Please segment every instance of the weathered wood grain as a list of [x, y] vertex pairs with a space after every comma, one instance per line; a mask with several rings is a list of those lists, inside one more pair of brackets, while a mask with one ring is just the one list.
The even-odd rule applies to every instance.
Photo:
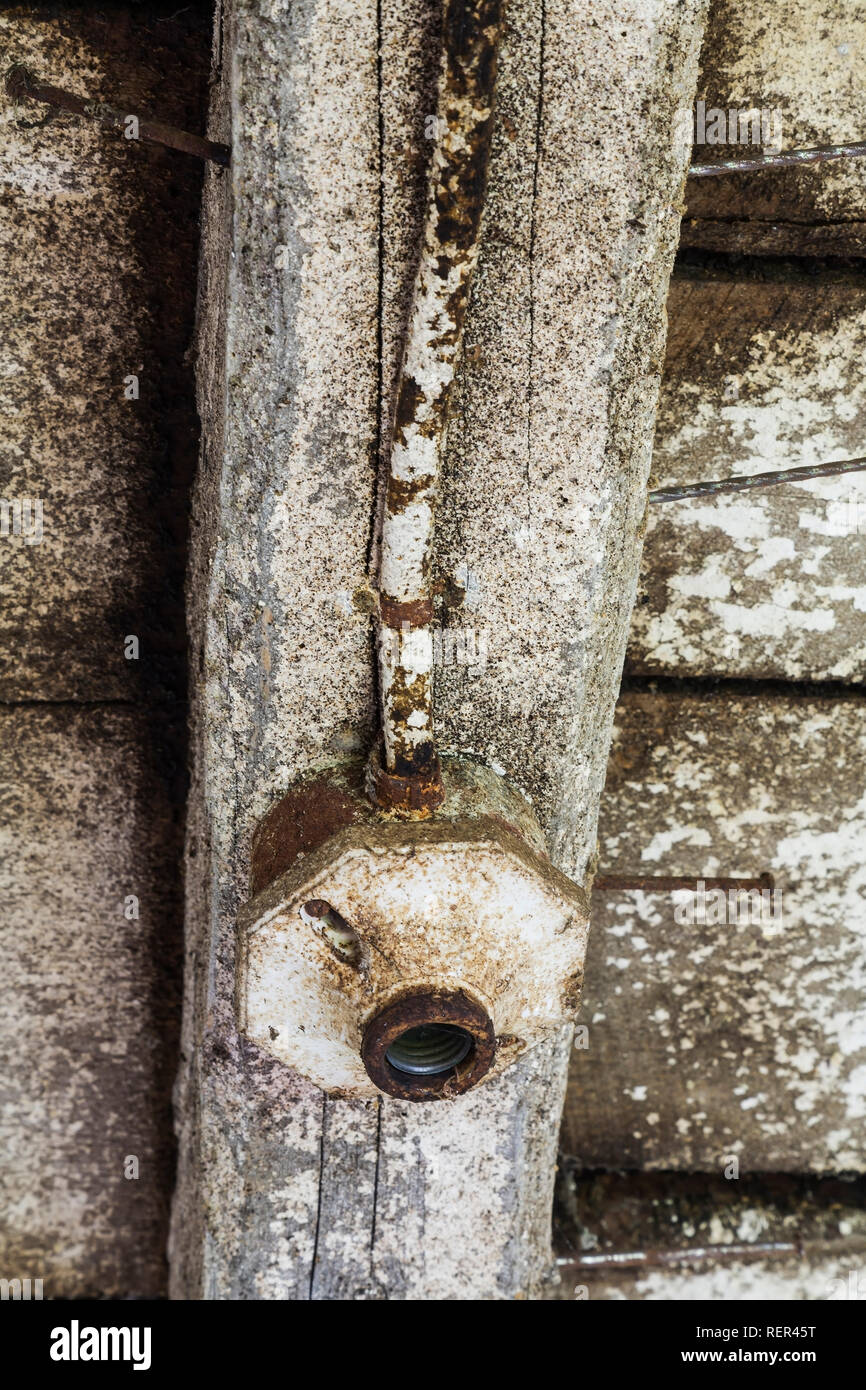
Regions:
[[[826, 0], [783, 0], [768, 10], [739, 6], [731, 0], [716, 0], [711, 9], [702, 52], [697, 95], [709, 108], [765, 110], [777, 113], [782, 148], [801, 148], [866, 138], [866, 18], [860, 5], [839, 6]], [[805, 168], [690, 180], [687, 189], [687, 228], [691, 219], [732, 222], [730, 250], [737, 250], [738, 224], [750, 224], [759, 238], [771, 225], [780, 239], [790, 238], [783, 250], [796, 253], [806, 229], [814, 228], [815, 255], [824, 227], [828, 238], [823, 254], [838, 254], [838, 238], [844, 233], [850, 249], [840, 254], [864, 255], [863, 210], [866, 193], [866, 159], [851, 159]], [[701, 162], [752, 152], [741, 145], [704, 145], [695, 148], [696, 159]]]
[[177, 1056], [180, 1004], [180, 894], [176, 871], [181, 842], [173, 742], [147, 714], [128, 707], [67, 704], [0, 709], [4, 772], [0, 801], [0, 889], [4, 908], [0, 948], [4, 1004], [0, 1022], [3, 1103], [0, 1118], [0, 1199], [3, 1215], [0, 1262], [4, 1278], [42, 1278], [44, 1298], [161, 1296], [167, 1285], [165, 1250], [173, 1166], [170, 1097]]
[[[7, 509], [0, 510], [0, 691], [4, 773], [0, 804], [3, 1008], [0, 1023], [3, 1069], [0, 1276], [42, 1278], [46, 1298], [163, 1296], [167, 1285], [165, 1249], [174, 1164], [170, 1093], [176, 1067], [180, 1015], [184, 642], [182, 594], [189, 482], [197, 448], [191, 365], [182, 361], [192, 333], [200, 169], [194, 161], [129, 142], [86, 121], [7, 101], [0, 104], [0, 233], [4, 270], [0, 307], [0, 408], [4, 414], [0, 498], [42, 502], [41, 536], [6, 535]], [[73, 91], [150, 110], [195, 130], [202, 119], [209, 25], [204, 8], [144, 7], [5, 5], [0, 20], [4, 70], [14, 59]], [[124, 400], [124, 377], [139, 375], [139, 400]], [[125, 638], [139, 637], [138, 661], [125, 659]]]
[[622, 697], [600, 823], [600, 855], [605, 871], [695, 875], [773, 873], [781, 898], [781, 917], [771, 903], [765, 921], [727, 912], [719, 922], [676, 920], [681, 895], [644, 893], [596, 894], [580, 1024], [588, 1030], [573, 1055], [561, 1146], [580, 1168], [696, 1170], [721, 1174], [733, 1158], [745, 1172], [863, 1172], [866, 1134], [866, 950], [866, 872], [863, 865], [866, 710], [862, 698], [772, 694], [758, 684], [750, 694], [629, 691]]
[[[866, 588], [863, 583], [863, 546], [866, 533], [866, 472], [802, 484], [782, 484], [757, 493], [703, 498], [651, 506], [627, 659], [629, 670], [648, 674], [711, 675], [860, 682], [866, 673]], [[671, 283], [668, 345], [652, 470], [659, 485], [719, 478], [866, 455], [866, 392], [861, 365], [866, 347], [866, 277], [851, 271], [800, 272], [788, 262], [751, 262], [735, 271], [717, 266], [684, 268]]]
[[[201, 293], [200, 398], [204, 435], [191, 586], [197, 752], [190, 832], [186, 1063], [177, 1091], [182, 1163], [172, 1236], [174, 1296], [293, 1298], [500, 1299], [530, 1295], [547, 1267], [555, 1143], [569, 1039], [536, 1050], [502, 1079], [443, 1106], [414, 1107], [384, 1100], [374, 1110], [328, 1100], [238, 1037], [233, 1008], [235, 911], [247, 892], [249, 839], [256, 822], [298, 774], [330, 755], [366, 749], [375, 721], [368, 573], [379, 459], [415, 250], [437, 29], [428, 7], [306, 0], [288, 11], [262, 0], [226, 4], [218, 27], [213, 138], [234, 138], [232, 175], [209, 174]], [[444, 625], [489, 634], [489, 662], [478, 678], [447, 666], [438, 673], [437, 706], [443, 742], [506, 766], [543, 817], [556, 861], [582, 879], [593, 851], [597, 805], [635, 580], [683, 157], [671, 151], [675, 106], [692, 96], [702, 5], [618, 3], [590, 15], [569, 0], [512, 6], [504, 47], [485, 239], [467, 326], [469, 351], [452, 420], [439, 545]]]
[[686, 1260], [681, 1267], [594, 1272], [562, 1266], [558, 1272], [559, 1280], [546, 1296], [561, 1300], [598, 1301], [639, 1301], [776, 1303], [794, 1301], [865, 1301], [866, 1287], [863, 1276], [863, 1246], [848, 1251], [829, 1248], [781, 1258], [703, 1260], [690, 1266]]
[[686, 1300], [763, 1301], [772, 1299], [817, 1301], [866, 1298], [863, 1264], [866, 1253], [866, 1212], [864, 1208], [864, 1179], [851, 1176], [821, 1178], [766, 1174], [738, 1178], [674, 1172], [586, 1174], [572, 1173], [566, 1164], [560, 1182], [557, 1276], [545, 1291], [548, 1298], [588, 1300]]
[[[42, 509], [41, 539], [0, 535], [0, 697], [6, 700], [127, 699], [182, 696], [185, 683], [183, 593], [189, 492], [197, 448], [192, 364], [184, 360], [192, 335], [201, 168], [197, 160], [107, 131], [91, 121], [48, 110], [32, 103], [14, 104], [4, 93], [0, 108], [0, 236], [5, 286], [0, 298], [0, 404], [4, 420], [0, 465], [0, 499], [37, 499]], [[198, 130], [206, 103], [207, 15], [190, 7], [176, 15], [69, 6], [40, 14], [38, 6], [12, 6], [0, 14], [0, 40], [4, 69], [14, 60], [28, 64], [42, 79], [84, 95]], [[127, 659], [124, 640], [136, 635], [140, 659]], [[138, 377], [138, 399], [126, 398], [132, 376]]]

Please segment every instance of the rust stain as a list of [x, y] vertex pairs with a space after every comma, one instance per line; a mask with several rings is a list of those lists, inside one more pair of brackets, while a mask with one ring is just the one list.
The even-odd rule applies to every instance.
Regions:
[[[496, 1054], [496, 1038], [493, 1024], [486, 1011], [462, 990], [453, 991], [435, 990], [408, 993], [385, 1007], [369, 1021], [364, 1032], [361, 1051], [364, 1065], [371, 1080], [382, 1092], [400, 1099], [414, 1102], [435, 1101], [458, 1095], [475, 1086], [490, 1069]], [[388, 1049], [409, 1029], [438, 1024], [456, 1026], [471, 1034], [472, 1047], [466, 1059], [451, 1071], [441, 1075], [412, 1075], [396, 1070], [387, 1060]]]
[[431, 814], [443, 804], [445, 795], [438, 758], [431, 744], [422, 745], [429, 753], [427, 771], [423, 773], [411, 772], [403, 775], [386, 771], [379, 763], [370, 768], [369, 783], [371, 799], [380, 807], [411, 818], [423, 818]]
[[503, 0], [445, 0], [444, 45], [438, 103], [438, 136], [431, 165], [426, 225], [395, 406], [388, 482], [384, 508], [379, 582], [381, 631], [380, 666], [385, 769], [370, 777], [369, 786], [377, 804], [404, 815], [427, 814], [442, 798], [433, 736], [432, 655], [410, 641], [395, 657], [386, 640], [388, 629], [428, 629], [434, 618], [431, 572], [440, 448], [445, 430], [450, 392], [459, 357], [472, 275], [477, 258], [492, 131], [494, 89], [503, 11]]
[[290, 792], [272, 808], [257, 828], [253, 840], [251, 863], [251, 891], [254, 896], [273, 882], [293, 864], [300, 854], [310, 853], [357, 819], [357, 803], [348, 792], [341, 791], [325, 776], [301, 785]]
[[396, 630], [400, 630], [405, 623], [409, 628], [424, 627], [431, 623], [434, 616], [433, 600], [428, 597], [400, 603], [383, 596], [380, 602], [380, 616], [383, 624]]

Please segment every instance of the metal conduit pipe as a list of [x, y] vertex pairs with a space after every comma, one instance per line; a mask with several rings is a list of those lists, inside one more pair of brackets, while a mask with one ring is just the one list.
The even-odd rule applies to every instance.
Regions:
[[379, 666], [383, 745], [371, 758], [367, 790], [375, 804], [411, 818], [424, 818], [442, 804], [444, 795], [434, 735], [433, 704], [433, 602], [431, 573], [440, 458], [446, 431], [449, 393], [459, 359], [465, 314], [478, 250], [492, 128], [494, 89], [504, 7], [503, 0], [447, 0], [444, 17], [444, 40], [425, 229], [396, 397], [382, 525], [379, 573]]

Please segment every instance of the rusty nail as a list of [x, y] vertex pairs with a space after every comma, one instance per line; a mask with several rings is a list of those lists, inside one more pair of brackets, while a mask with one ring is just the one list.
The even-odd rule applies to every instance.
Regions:
[[776, 882], [770, 873], [763, 873], [758, 878], [681, 876], [649, 875], [599, 875], [593, 882], [593, 891], [606, 892], [638, 891], [653, 892], [696, 891], [699, 881], [708, 890], [738, 891], [773, 890]]
[[124, 128], [131, 119], [136, 120], [138, 138], [165, 146], [226, 167], [230, 161], [230, 150], [228, 146], [184, 131], [156, 119], [123, 111], [90, 98], [83, 98], [57, 87], [39, 82], [34, 73], [22, 63], [14, 63], [7, 71], [5, 79], [5, 91], [15, 101], [31, 100], [78, 115], [88, 117], [112, 128]]

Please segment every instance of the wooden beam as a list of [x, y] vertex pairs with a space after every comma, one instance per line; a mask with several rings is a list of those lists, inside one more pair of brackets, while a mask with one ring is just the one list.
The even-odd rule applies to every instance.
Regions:
[[[178, 1089], [181, 1165], [172, 1246], [174, 1295], [213, 1298], [494, 1299], [532, 1296], [549, 1267], [549, 1222], [556, 1139], [570, 1040], [568, 1032], [477, 1092], [437, 1105], [329, 1100], [238, 1036], [233, 1009], [236, 910], [247, 894], [249, 841], [255, 824], [298, 775], [328, 757], [367, 749], [375, 719], [368, 566], [380, 458], [418, 242], [439, 36], [426, 4], [302, 0], [274, 21], [259, 0], [230, 0], [217, 23], [217, 92], [210, 137], [234, 142], [231, 173], [208, 171], [199, 353], [203, 447], [191, 581], [196, 763], [190, 818], [185, 1068]], [[675, 110], [693, 98], [703, 3], [616, 3], [588, 12], [574, 0], [516, 1], [503, 44], [486, 226], [467, 326], [468, 361], [457, 384], [437, 545], [443, 624], [484, 643], [484, 660], [453, 662], [437, 671], [437, 712], [443, 744], [502, 766], [535, 803], [557, 863], [581, 881], [592, 863], [596, 815], [635, 584], [663, 342], [664, 302], [677, 234], [686, 152], [674, 146]]]

